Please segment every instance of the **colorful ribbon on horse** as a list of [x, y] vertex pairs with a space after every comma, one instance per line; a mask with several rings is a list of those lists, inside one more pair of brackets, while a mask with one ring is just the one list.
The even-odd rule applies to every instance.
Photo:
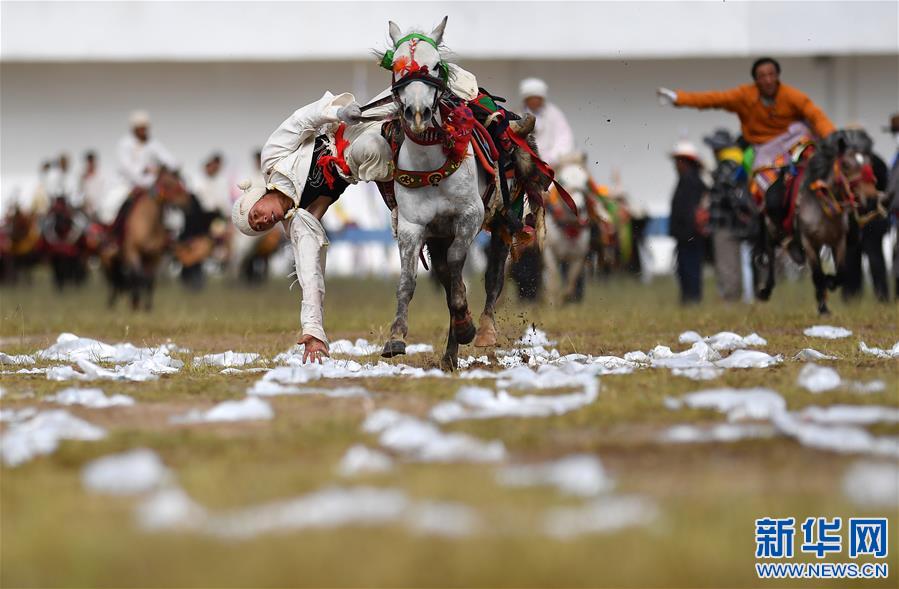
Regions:
[[338, 128], [335, 134], [335, 145], [336, 155], [324, 155], [319, 157], [317, 164], [322, 170], [325, 181], [330, 189], [334, 188], [335, 177], [331, 167], [332, 164], [344, 174], [349, 176], [351, 172], [345, 158], [345, 150], [349, 145], [349, 141], [344, 138], [344, 132], [346, 128], [345, 123], [341, 123]]
[[[530, 155], [539, 171], [547, 177], [551, 179], [552, 184], [556, 187], [562, 200], [576, 216], [578, 213], [578, 209], [576, 204], [565, 188], [554, 179], [554, 170], [550, 167], [538, 155], [530, 146], [525, 139], [521, 137], [511, 130], [507, 130], [507, 135], [515, 145], [524, 150]], [[538, 204], [542, 204], [542, 197], [528, 194], [533, 198], [538, 198]]]

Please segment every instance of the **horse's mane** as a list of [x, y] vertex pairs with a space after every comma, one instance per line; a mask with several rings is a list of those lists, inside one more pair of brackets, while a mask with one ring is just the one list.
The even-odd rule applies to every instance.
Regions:
[[816, 146], [817, 148], [808, 165], [806, 175], [806, 184], [819, 180], [825, 180], [829, 174], [837, 157], [848, 149], [852, 149], [870, 156], [873, 142], [863, 129], [844, 129], [835, 132], [826, 138], [819, 140]]

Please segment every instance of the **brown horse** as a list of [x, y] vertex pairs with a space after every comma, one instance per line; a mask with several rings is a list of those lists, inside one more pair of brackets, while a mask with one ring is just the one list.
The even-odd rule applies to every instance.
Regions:
[[152, 308], [152, 298], [156, 274], [161, 260], [169, 245], [169, 236], [163, 224], [163, 212], [166, 205], [184, 208], [188, 201], [187, 189], [176, 172], [162, 168], [150, 189], [135, 188], [122, 206], [112, 229], [112, 241], [101, 253], [101, 258], [111, 289], [108, 301], [110, 307], [114, 306], [117, 296], [124, 292], [130, 292], [132, 308], [137, 311], [141, 306], [148, 311]]
[[[829, 314], [826, 300], [828, 290], [834, 290], [841, 284], [849, 229], [849, 215], [862, 222], [857, 211], [864, 208], [869, 200], [879, 198], [870, 158], [872, 141], [863, 130], [841, 130], [815, 144], [798, 166], [800, 172], [793, 180], [798, 187], [795, 205], [794, 234], [802, 248], [792, 248], [791, 255], [797, 263], [806, 260], [811, 270], [819, 315]], [[769, 212], [763, 224], [760, 253], [754, 256], [754, 266], [761, 281], [756, 290], [758, 297], [766, 301], [774, 285], [774, 245], [783, 232]], [[823, 272], [820, 254], [824, 246], [831, 248], [837, 273], [829, 276]]]
[[25, 211], [16, 203], [0, 228], [0, 282], [14, 284], [22, 275], [26, 282], [30, 282], [30, 270], [37, 262], [39, 258], [40, 229], [37, 214]]

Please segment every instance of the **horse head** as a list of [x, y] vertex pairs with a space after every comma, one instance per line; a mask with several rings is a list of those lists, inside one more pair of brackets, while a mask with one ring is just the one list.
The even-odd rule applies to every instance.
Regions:
[[180, 208], [186, 208], [189, 199], [187, 188], [178, 171], [168, 169], [164, 167], [160, 169], [153, 187], [153, 191], [162, 203]]
[[844, 198], [851, 198], [858, 202], [869, 199], [877, 198], [879, 194], [871, 160], [872, 141], [864, 131], [859, 129], [847, 129], [835, 133], [828, 142], [834, 161], [829, 182], [837, 188], [837, 192], [843, 192]]
[[440, 98], [446, 90], [448, 69], [439, 49], [448, 17], [444, 18], [428, 35], [412, 31], [404, 34], [394, 22], [389, 22], [389, 34], [394, 48], [386, 52], [382, 60], [382, 65], [390, 69], [393, 75], [392, 89], [404, 126], [416, 134], [423, 133], [431, 124], [437, 114], [438, 104]]

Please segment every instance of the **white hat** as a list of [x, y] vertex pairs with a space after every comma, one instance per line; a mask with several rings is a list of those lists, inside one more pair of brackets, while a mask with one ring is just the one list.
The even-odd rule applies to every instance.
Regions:
[[150, 122], [150, 118], [148, 113], [143, 110], [137, 110], [132, 112], [129, 118], [129, 121], [132, 128], [149, 126]]
[[521, 81], [519, 89], [522, 98], [535, 97], [546, 98], [548, 90], [548, 86], [542, 79], [536, 78], [528, 78]]
[[393, 154], [389, 144], [379, 133], [366, 133], [351, 142], [345, 153], [345, 159], [354, 178], [360, 181], [387, 181], [393, 179]]
[[249, 213], [252, 208], [267, 192], [265, 186], [259, 185], [253, 185], [252, 180], [244, 180], [237, 185], [243, 190], [243, 193], [235, 202], [232, 209], [232, 223], [240, 232], [248, 236], [256, 236], [261, 235], [267, 231], [257, 231], [252, 228], [249, 223]]
[[685, 140], [681, 140], [676, 143], [671, 153], [669, 154], [671, 158], [680, 157], [691, 159], [701, 164], [701, 160], [698, 151], [692, 142]]

